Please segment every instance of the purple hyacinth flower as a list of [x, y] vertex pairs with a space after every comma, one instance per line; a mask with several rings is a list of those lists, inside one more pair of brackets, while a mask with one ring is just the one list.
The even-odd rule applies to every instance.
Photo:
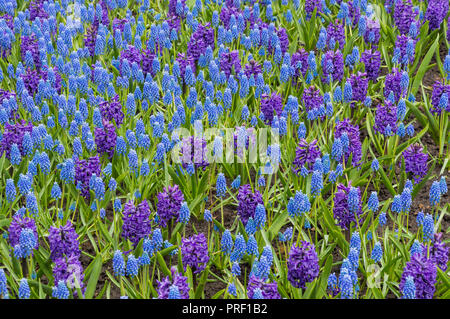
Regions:
[[357, 202], [357, 205], [351, 209], [349, 206], [349, 194], [351, 186], [347, 187], [342, 184], [338, 184], [337, 189], [339, 190], [335, 193], [333, 201], [334, 203], [333, 211], [334, 217], [338, 222], [339, 226], [344, 229], [349, 229], [351, 222], [361, 222], [360, 215], [362, 214], [361, 201], [361, 196], [360, 192], [359, 187], [356, 188], [358, 195], [356, 202]]
[[431, 259], [427, 259], [423, 254], [413, 254], [410, 261], [406, 263], [406, 266], [404, 267], [399, 287], [403, 291], [404, 286], [408, 277], [411, 276], [414, 280], [416, 291], [415, 297], [418, 299], [432, 299], [435, 291], [435, 286], [437, 274], [437, 268], [435, 263]]
[[194, 235], [188, 238], [183, 238], [181, 244], [181, 248], [182, 260], [184, 267], [188, 266], [192, 269], [194, 274], [199, 273], [204, 270], [209, 260], [208, 248], [207, 244], [207, 240], [203, 233], [197, 234], [199, 235]]
[[356, 74], [352, 74], [349, 79], [352, 87], [352, 100], [351, 107], [354, 108], [355, 106], [355, 102], [364, 102], [366, 98], [367, 94], [368, 86], [368, 78], [365, 76], [368, 74], [359, 72]]
[[297, 246], [293, 244], [289, 253], [289, 258], [287, 263], [288, 271], [288, 280], [294, 287], [299, 288], [305, 288], [305, 284], [308, 282], [312, 282], [314, 279], [318, 277], [319, 272], [318, 257], [314, 245], [306, 241], [302, 241], [301, 245]]
[[19, 150], [22, 157], [26, 156], [22, 143], [24, 136], [28, 131], [30, 135], [33, 129], [33, 126], [31, 122], [27, 123], [23, 120], [21, 120], [12, 125], [8, 123], [5, 124], [5, 129], [2, 136], [0, 143], [0, 157], [6, 152], [6, 158], [10, 159], [10, 154], [12, 145], [14, 144], [18, 145]]
[[345, 156], [345, 160], [346, 162], [351, 154], [352, 156], [352, 164], [357, 167], [360, 163], [362, 155], [362, 151], [361, 149], [362, 145], [360, 139], [359, 126], [351, 124], [349, 119], [345, 119], [336, 123], [335, 134], [335, 138], [340, 138], [344, 133], [348, 136], [349, 144], [344, 154]]
[[27, 217], [22, 217], [16, 213], [12, 218], [8, 231], [8, 239], [12, 248], [20, 244], [20, 238], [22, 230], [29, 229], [33, 231], [35, 238], [38, 238], [38, 235], [35, 220], [31, 218]]
[[72, 255], [78, 257], [80, 256], [80, 251], [79, 246], [78, 235], [75, 230], [71, 222], [72, 221], [67, 221], [66, 225], [58, 227], [51, 226], [49, 230], [49, 242], [51, 254], [51, 259], [54, 261], [59, 258], [64, 258], [64, 256], [70, 256]]
[[169, 295], [170, 287], [173, 285], [177, 286], [180, 294], [180, 299], [189, 299], [189, 291], [190, 289], [188, 283], [187, 278], [178, 272], [174, 265], [171, 269], [171, 273], [172, 281], [168, 275], [160, 281], [157, 281], [158, 285], [157, 291], [158, 293], [158, 299], [168, 299]]
[[430, 0], [428, 3], [425, 15], [425, 20], [429, 21], [430, 30], [432, 30], [439, 29], [449, 10], [449, 4], [448, 0]]
[[238, 201], [238, 206], [237, 211], [244, 226], [246, 225], [250, 217], [255, 218], [256, 208], [258, 204], [263, 204], [262, 194], [257, 190], [253, 193], [249, 184], [240, 186], [237, 197]]
[[386, 128], [388, 125], [392, 133], [397, 131], [397, 107], [388, 99], [386, 99], [383, 104], [378, 105], [376, 112], [375, 119], [374, 130], [381, 134], [386, 135]]
[[[59, 282], [59, 281], [63, 281], [67, 283], [68, 288], [81, 288], [82, 293], [84, 294], [85, 289], [83, 281], [84, 279], [84, 272], [82, 264], [77, 256], [72, 255], [67, 257], [58, 258], [55, 260], [55, 264], [53, 268], [53, 275], [55, 284]], [[77, 296], [77, 291], [74, 289], [74, 295]]]
[[419, 144], [415, 143], [406, 149], [402, 154], [404, 158], [405, 164], [405, 169], [406, 173], [412, 173], [415, 183], [417, 183], [421, 181], [423, 177], [427, 174], [428, 169], [427, 164], [428, 158], [428, 154], [423, 152], [423, 147]]
[[367, 78], [373, 82], [376, 82], [380, 71], [381, 61], [381, 53], [377, 50], [372, 51], [371, 49], [368, 49], [361, 54], [361, 62], [363, 62], [365, 66], [365, 71], [367, 75]]
[[178, 219], [181, 206], [184, 201], [184, 196], [180, 189], [179, 189], [178, 185], [170, 186], [170, 185], [158, 194], [157, 212], [159, 224], [163, 227], [166, 227], [168, 222], [174, 218]]
[[122, 110], [122, 106], [120, 102], [119, 101], [119, 96], [116, 94], [109, 102], [107, 101], [101, 102], [99, 105], [100, 112], [103, 119], [108, 121], [112, 121], [114, 120], [118, 128], [120, 128], [120, 127], [123, 122], [124, 114]]
[[432, 106], [430, 110], [431, 112], [436, 114], [439, 115], [441, 114], [442, 110], [439, 106], [442, 97], [444, 93], [447, 93], [447, 106], [445, 110], [450, 113], [450, 85], [446, 85], [443, 81], [436, 81], [433, 85], [433, 89], [432, 93], [431, 102]]
[[323, 70], [322, 81], [324, 83], [329, 83], [331, 78], [331, 82], [337, 81], [341, 81], [343, 77], [344, 71], [344, 61], [343, 56], [340, 50], [338, 50], [335, 52], [332, 50], [328, 50], [324, 55], [322, 62], [322, 72]]
[[431, 242], [431, 245], [426, 245], [422, 244], [422, 251], [425, 255], [429, 254], [429, 258], [444, 272], [447, 270], [447, 266], [449, 258], [450, 248], [442, 240], [443, 236], [442, 232], [438, 233], [435, 233]]
[[283, 106], [281, 96], [278, 94], [274, 92], [273, 91], [271, 95], [265, 94], [262, 95], [261, 104], [260, 106], [261, 112], [264, 116], [264, 120], [266, 124], [271, 124], [274, 116], [274, 111], [277, 116], [281, 116]]
[[225, 74], [227, 78], [228, 79], [232, 73], [233, 69], [236, 76], [241, 70], [241, 64], [239, 56], [239, 52], [236, 50], [229, 52], [222, 52], [220, 58], [220, 70], [225, 72]]
[[103, 128], [95, 128], [94, 134], [95, 136], [95, 142], [97, 146], [97, 152], [101, 155], [105, 153], [109, 156], [110, 160], [113, 157], [115, 149], [117, 136], [114, 125], [108, 122], [103, 122]]
[[123, 220], [122, 231], [121, 236], [129, 240], [136, 246], [140, 240], [150, 235], [151, 231], [150, 218], [150, 209], [146, 199], [139, 204], [138, 203], [137, 208], [132, 201], [128, 201], [124, 206], [123, 213]]
[[253, 299], [255, 294], [255, 289], [260, 289], [262, 293], [262, 297], [265, 299], [281, 299], [281, 296], [278, 291], [278, 287], [277, 282], [267, 282], [263, 279], [257, 277], [253, 275], [250, 275], [247, 287], [247, 295], [249, 299]]
[[413, 7], [411, 0], [403, 0], [397, 1], [395, 3], [393, 16], [394, 22], [398, 29], [399, 29], [400, 33], [405, 35], [409, 32], [411, 24], [414, 20]]
[[196, 30], [191, 36], [189, 43], [188, 41], [187, 54], [190, 56], [197, 62], [201, 55], [204, 54], [209, 45], [213, 50], [215, 46], [214, 28], [213, 30], [208, 22], [207, 24], [203, 25], [204, 24], [199, 24]]
[[298, 175], [303, 167], [309, 167], [312, 171], [312, 167], [316, 160], [316, 159], [321, 157], [321, 153], [317, 145], [317, 140], [313, 140], [310, 144], [303, 138], [299, 140], [298, 145], [296, 149], [296, 154], [295, 158], [293, 162], [293, 166], [292, 170]]
[[89, 158], [88, 160], [81, 160], [77, 159], [75, 165], [75, 185], [81, 185], [81, 194], [86, 200], [90, 200], [90, 192], [89, 194], [90, 186], [89, 188], [91, 178], [93, 174], [100, 177], [101, 171], [100, 162], [98, 156], [94, 156]]

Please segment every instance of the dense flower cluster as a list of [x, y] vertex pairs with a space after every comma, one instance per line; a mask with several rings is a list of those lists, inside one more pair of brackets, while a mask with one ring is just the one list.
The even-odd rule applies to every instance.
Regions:
[[184, 196], [177, 184], [173, 186], [169, 186], [157, 195], [158, 200], [157, 205], [157, 210], [158, 218], [159, 222], [162, 227], [166, 227], [168, 222], [174, 218], [178, 218], [179, 213], [182, 203], [184, 200]]
[[381, 53], [378, 51], [373, 51], [370, 49], [368, 49], [361, 54], [361, 61], [364, 63], [365, 67], [365, 71], [367, 74], [367, 78], [372, 81], [375, 82], [377, 79], [380, 71], [381, 59]]
[[190, 56], [183, 53], [178, 53], [176, 60], [179, 64], [180, 72], [180, 74], [184, 81], [186, 81], [185, 76], [187, 66], [191, 66], [191, 70], [195, 75], [196, 71], [196, 65], [194, 59]]
[[438, 29], [445, 18], [446, 17], [449, 10], [449, 2], [445, 0], [430, 0], [427, 7], [425, 14], [425, 19], [429, 21], [430, 28], [431, 30]]
[[429, 253], [429, 257], [444, 273], [447, 269], [447, 265], [449, 258], [450, 251], [450, 247], [448, 247], [444, 244], [442, 240], [443, 236], [443, 233], [438, 233], [434, 235], [432, 242], [431, 240], [431, 245], [422, 245], [422, 250], [423, 254], [428, 255]]
[[5, 129], [0, 142], [0, 155], [6, 154], [6, 158], [10, 159], [11, 148], [15, 143], [18, 147], [21, 155], [25, 156], [23, 145], [23, 140], [24, 136], [27, 132], [31, 134], [33, 127], [32, 123], [27, 123], [23, 120], [12, 125], [8, 123], [5, 124]]
[[49, 241], [52, 261], [62, 257], [66, 256], [72, 256], [79, 257], [81, 253], [79, 247], [78, 235], [75, 230], [73, 224], [69, 221], [63, 226], [57, 227], [51, 226], [49, 230]]
[[282, 100], [280, 95], [274, 92], [269, 95], [267, 94], [263, 94], [261, 100], [261, 113], [263, 114], [265, 123], [267, 124], [271, 124], [274, 117], [274, 114], [278, 116], [280, 116], [282, 112], [282, 106], [283, 108]]
[[407, 148], [402, 154], [405, 162], [405, 169], [406, 173], [411, 173], [416, 183], [421, 181], [423, 177], [427, 174], [428, 168], [428, 163], [427, 165], [428, 158], [428, 154], [423, 152], [423, 147], [416, 143]]
[[315, 162], [317, 158], [320, 158], [321, 154], [319, 149], [316, 144], [317, 144], [317, 140], [314, 140], [309, 143], [304, 139], [301, 138], [298, 143], [298, 145], [296, 149], [295, 158], [293, 162], [293, 166], [292, 170], [298, 175], [303, 167], [312, 168], [312, 166]]
[[103, 119], [110, 121], [114, 120], [115, 123], [119, 128], [123, 122], [124, 115], [122, 110], [122, 106], [120, 102], [119, 101], [119, 96], [116, 94], [109, 102], [105, 101], [99, 104], [99, 108]]
[[294, 68], [295, 72], [292, 78], [294, 83], [294, 84], [298, 84], [301, 82], [300, 79], [301, 77], [305, 77], [307, 72], [308, 66], [308, 53], [304, 48], [300, 48], [299, 50], [292, 55], [291, 62], [291, 66]]
[[306, 89], [305, 90], [303, 94], [303, 102], [305, 106], [306, 111], [317, 109], [322, 105], [323, 105], [323, 97], [320, 93], [319, 89], [313, 86], [311, 86]]
[[245, 226], [249, 220], [249, 217], [253, 219], [255, 214], [256, 208], [258, 204], [263, 204], [262, 196], [258, 190], [255, 190], [255, 192], [252, 192], [252, 187], [248, 184], [239, 187], [239, 191], [237, 196], [238, 204], [237, 212], [242, 222]]
[[151, 233], [150, 216], [150, 209], [148, 204], [146, 200], [144, 200], [136, 207], [132, 201], [127, 202], [124, 206], [123, 213], [122, 237], [131, 241], [136, 246], [139, 242], [139, 241], [147, 236]]
[[221, 71], [224, 71], [228, 79], [231, 74], [232, 74], [232, 70], [235, 75], [239, 73], [241, 70], [241, 65], [239, 56], [239, 52], [236, 50], [233, 51], [229, 52], [223, 52], [220, 58], [220, 67]]
[[182, 239], [181, 248], [182, 260], [185, 267], [189, 266], [192, 269], [193, 273], [199, 273], [204, 270], [209, 260], [208, 248], [207, 244], [207, 240], [204, 234], [200, 233], [201, 234], [191, 236], [191, 237]]
[[395, 24], [398, 28], [402, 34], [408, 34], [411, 24], [414, 20], [413, 10], [413, 6], [410, 0], [404, 0], [395, 2], [394, 11], [393, 16]]
[[336, 81], [341, 81], [343, 77], [344, 69], [344, 61], [342, 53], [338, 49], [335, 53], [335, 51], [329, 50], [324, 55], [322, 61], [322, 71], [323, 69], [322, 82], [324, 83], [328, 83]]
[[445, 109], [445, 111], [450, 112], [450, 85], [446, 85], [442, 82], [440, 81], [436, 81], [433, 85], [433, 89], [431, 99], [432, 108], [429, 110], [432, 112], [440, 115], [443, 110], [440, 106], [441, 100], [444, 93], [448, 94], [447, 95], [447, 105]]
[[401, 97], [404, 97], [404, 91], [401, 86], [401, 71], [395, 68], [393, 68], [392, 72], [386, 75], [386, 77], [384, 89], [383, 93], [385, 98], [389, 98], [391, 91], [394, 96], [394, 101], [392, 102], [398, 102]]
[[[61, 281], [68, 282], [69, 288], [80, 288], [83, 293], [85, 289], [84, 282], [84, 272], [82, 264], [77, 256], [71, 255], [72, 256], [59, 258], [55, 260], [55, 264], [53, 268], [53, 275], [55, 283], [57, 283]], [[78, 291], [74, 290], [74, 294], [76, 295]]]
[[314, 245], [306, 241], [302, 241], [301, 246], [293, 245], [289, 253], [289, 257], [287, 265], [288, 269], [288, 279], [293, 286], [297, 288], [305, 288], [305, 284], [308, 282], [311, 282], [318, 276], [319, 272], [318, 257]]
[[250, 60], [245, 66], [244, 68], [244, 72], [247, 77], [248, 78], [249, 78], [253, 75], [254, 78], [256, 79], [258, 75], [258, 74], [262, 74], [262, 70], [261, 66], [258, 62], [254, 60]]
[[406, 265], [403, 271], [399, 286], [402, 291], [407, 279], [410, 275], [413, 278], [415, 286], [416, 291], [415, 296], [418, 299], [431, 299], [435, 292], [435, 284], [437, 275], [437, 271], [436, 264], [430, 259], [423, 255], [419, 254], [413, 254], [410, 261], [406, 263]]
[[336, 123], [335, 134], [335, 138], [341, 138], [345, 134], [348, 139], [348, 147], [345, 148], [344, 153], [345, 157], [345, 161], [347, 161], [351, 154], [352, 157], [352, 164], [356, 166], [360, 164], [361, 159], [362, 155], [361, 150], [362, 145], [360, 139], [359, 126], [351, 124], [349, 119], [345, 119]]
[[366, 98], [367, 94], [368, 86], [368, 78], [365, 76], [368, 74], [359, 72], [356, 74], [352, 74], [349, 79], [350, 82], [352, 87], [352, 102], [351, 106], [355, 108], [355, 102], [364, 102]]
[[353, 209], [349, 204], [350, 192], [351, 186], [348, 187], [342, 184], [338, 184], [337, 189], [339, 190], [335, 193], [333, 201], [334, 203], [333, 212], [334, 216], [337, 221], [339, 226], [344, 229], [348, 229], [352, 222], [361, 222], [360, 217], [362, 213], [360, 193], [359, 187], [355, 189], [357, 189], [357, 195], [356, 199], [357, 203], [356, 207]]
[[345, 30], [343, 25], [337, 20], [333, 23], [330, 23], [327, 28], [327, 42], [328, 46], [331, 50], [335, 50], [336, 46], [341, 50], [345, 49], [344, 48], [345, 42]]
[[41, 62], [39, 56], [39, 49], [37, 40], [35, 36], [31, 35], [32, 36], [24, 36], [21, 38], [20, 49], [22, 60], [25, 61], [27, 60], [27, 55], [31, 55], [33, 64], [37, 70], [41, 70]]
[[167, 275], [162, 281], [158, 281], [158, 299], [168, 299], [170, 287], [173, 285], [177, 286], [180, 294], [180, 299], [189, 299], [189, 291], [188, 278], [179, 273], [174, 266], [170, 269], [172, 281]]
[[383, 104], [378, 105], [375, 116], [375, 120], [374, 131], [375, 131], [383, 135], [388, 136], [393, 135], [397, 130], [397, 107], [388, 99], [386, 99]]
[[[14, 215], [8, 230], [9, 236], [9, 241], [11, 245], [14, 249], [14, 252], [17, 257], [25, 257], [32, 253], [32, 250], [38, 248], [38, 235], [35, 220], [31, 218], [26, 217], [22, 217], [18, 215]], [[34, 239], [27, 236], [27, 232], [31, 232], [30, 233]], [[29, 241], [31, 238], [32, 242]]]
[[75, 163], [75, 182], [77, 187], [81, 187], [81, 196], [88, 200], [90, 197], [90, 183], [92, 175], [95, 174], [98, 178], [101, 174], [100, 161], [98, 156], [94, 156], [86, 160], [81, 160], [77, 159]]
[[95, 136], [95, 142], [97, 146], [97, 150], [100, 155], [106, 153], [111, 159], [113, 155], [115, 150], [117, 136], [116, 131], [114, 125], [108, 122], [103, 123], [103, 128], [96, 128], [94, 132]]
[[207, 144], [205, 139], [193, 136], [183, 138], [181, 148], [181, 160], [182, 164], [185, 169], [192, 165], [197, 168], [201, 168], [204, 170], [209, 164], [207, 156], [207, 151], [206, 146]]
[[263, 299], [281, 299], [281, 297], [278, 291], [277, 284], [276, 282], [266, 282], [262, 279], [252, 275], [250, 275], [247, 287], [247, 295], [249, 299], [254, 299], [255, 291], [255, 290], [259, 289], [261, 290]]
[[214, 37], [214, 29], [212, 29], [209, 23], [205, 24], [206, 25], [201, 24], [197, 27], [196, 31], [193, 33], [187, 47], [187, 54], [192, 57], [194, 61], [198, 61], [201, 55], [204, 54], [207, 48], [211, 47], [213, 50], [215, 46]]

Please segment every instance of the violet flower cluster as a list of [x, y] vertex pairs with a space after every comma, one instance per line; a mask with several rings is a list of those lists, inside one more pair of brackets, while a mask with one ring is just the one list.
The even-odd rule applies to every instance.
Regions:
[[288, 280], [294, 287], [299, 288], [306, 288], [305, 283], [311, 282], [318, 277], [319, 273], [318, 257], [313, 244], [305, 241], [302, 241], [300, 246], [292, 245], [291, 249], [289, 253], [289, 258], [287, 263], [288, 271]]
[[198, 235], [194, 235], [188, 238], [183, 238], [181, 244], [181, 251], [183, 264], [185, 268], [188, 266], [192, 269], [193, 273], [196, 274], [201, 272], [205, 269], [209, 259], [207, 240], [203, 233], [199, 233]]
[[189, 291], [190, 289], [188, 283], [188, 278], [184, 276], [178, 272], [175, 266], [170, 268], [172, 280], [167, 276], [160, 281], [157, 281], [158, 285], [157, 289], [158, 295], [158, 299], [169, 299], [169, 291], [171, 286], [173, 285], [177, 286], [180, 294], [180, 299], [189, 299]]
[[259, 204], [263, 204], [262, 194], [257, 189], [253, 193], [251, 187], [248, 183], [239, 187], [239, 191], [237, 196], [238, 204], [237, 212], [244, 226], [246, 225], [250, 218], [254, 219], [255, 215], [256, 208]]
[[51, 226], [49, 230], [49, 242], [51, 254], [51, 260], [55, 261], [60, 258], [69, 257], [71, 256], [80, 257], [81, 252], [79, 246], [78, 234], [77, 234], [71, 221], [67, 221], [65, 225], [58, 227]]
[[184, 200], [184, 196], [177, 184], [173, 186], [169, 186], [157, 195], [158, 202], [157, 203], [157, 212], [159, 224], [163, 227], [167, 226], [168, 222], [175, 218], [178, 219], [179, 214], [182, 204]]
[[144, 200], [136, 206], [134, 205], [133, 201], [129, 201], [124, 205], [123, 214], [123, 221], [121, 237], [128, 239], [136, 246], [140, 240], [146, 237], [151, 234], [150, 213], [150, 209], [148, 204], [146, 200]]

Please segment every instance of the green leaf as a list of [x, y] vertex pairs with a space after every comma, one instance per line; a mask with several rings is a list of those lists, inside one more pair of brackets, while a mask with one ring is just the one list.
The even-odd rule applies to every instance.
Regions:
[[427, 70], [429, 65], [432, 58], [435, 53], [439, 40], [439, 35], [438, 33], [434, 42], [423, 59], [421, 64], [417, 72], [414, 76], [414, 81], [411, 88], [411, 94], [416, 95], [417, 92], [424, 76]]
[[93, 264], [93, 265], [89, 278], [85, 294], [85, 299], [89, 299], [93, 298], [97, 285], [98, 280], [102, 269], [102, 256], [98, 254], [91, 264]]
[[108, 243], [113, 243], [113, 241], [112, 237], [109, 233], [102, 221], [99, 220], [96, 224], [98, 226], [99, 226], [100, 231], [105, 238]]
[[218, 221], [219, 220], [213, 219], [213, 224], [214, 222], [215, 226], [217, 226], [221, 232], [225, 231], [225, 227]]
[[327, 227], [327, 230], [331, 233], [332, 237], [336, 239], [340, 247], [345, 251], [348, 249], [348, 244], [345, 239], [344, 235], [342, 233], [336, 225], [334, 218], [331, 214], [331, 212], [328, 208], [324, 201], [320, 201], [320, 203], [322, 208], [323, 216], [323, 220]]
[[383, 183], [391, 194], [393, 196], [397, 195], [396, 194], [396, 192], [393, 187], [390, 179], [389, 179], [384, 171], [383, 166], [382, 168], [381, 164], [378, 171], [381, 176], [382, 180]]
[[308, 37], [304, 40], [308, 39], [308, 48], [311, 49], [313, 48], [313, 44], [315, 39], [315, 37], [313, 37], [313, 33], [315, 32], [316, 21], [317, 13], [317, 8], [315, 8], [312, 14], [308, 24], [307, 23], [308, 29]]
[[306, 289], [302, 297], [302, 299], [310, 299], [315, 297], [312, 297], [312, 293], [314, 292], [317, 285], [317, 280], [313, 280], [315, 281], [306, 284]]
[[375, 288], [370, 288], [370, 291], [374, 294], [375, 298], [380, 299], [384, 299], [383, 295], [379, 288], [373, 287]]
[[102, 289], [97, 296], [96, 299], [102, 299], [104, 294], [105, 294], [106, 290], [110, 288], [109, 287], [111, 283], [109, 282], [105, 282], [105, 284], [104, 284]]
[[52, 287], [49, 286], [41, 283], [35, 280], [28, 279], [28, 281], [29, 285], [33, 288], [41, 289], [49, 296], [53, 295], [52, 294]]
[[438, 267], [437, 268], [439, 278], [443, 281], [444, 285], [450, 290], [450, 279], [449, 275], [444, 272]]
[[204, 290], [206, 283], [209, 271], [209, 264], [204, 270], [201, 277], [196, 290], [195, 293], [195, 299], [200, 299]]
[[446, 299], [444, 300], [450, 299], [450, 288], [445, 294], [440, 297], [440, 299]]
[[3, 227], [8, 226], [11, 222], [12, 221], [8, 218], [0, 220], [0, 228]]
[[219, 291], [214, 295], [213, 295], [211, 299], [219, 299], [219, 297], [225, 293], [226, 289], [223, 289]]
[[171, 273], [164, 259], [159, 251], [156, 254], [157, 259], [159, 264], [160, 264], [161, 268], [161, 270], [166, 276], [170, 276], [171, 279]]
[[316, 288], [312, 296], [312, 297], [316, 299], [320, 299], [324, 296], [326, 295], [326, 291], [328, 282], [328, 278], [331, 272], [332, 265], [333, 261], [333, 258], [331, 254], [327, 259], [324, 266], [321, 271], [320, 281], [318, 285], [316, 285]]
[[50, 256], [44, 256], [43, 251], [42, 253], [43, 248], [39, 246], [39, 250], [34, 254], [35, 258], [39, 265], [39, 267], [44, 273], [47, 278], [48, 278], [49, 282], [53, 282], [53, 275], [51, 269], [51, 261], [48, 257]]
[[273, 221], [268, 230], [268, 237], [269, 241], [273, 240], [283, 226], [285, 224], [288, 217], [288, 213], [287, 210], [284, 210], [281, 214], [277, 214]]

